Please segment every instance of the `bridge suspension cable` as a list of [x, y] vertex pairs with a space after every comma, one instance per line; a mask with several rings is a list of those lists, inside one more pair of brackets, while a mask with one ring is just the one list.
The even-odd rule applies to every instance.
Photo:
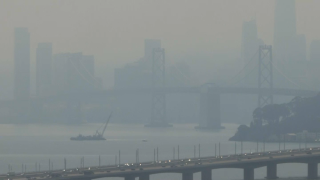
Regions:
[[253, 62], [259, 51], [259, 48], [251, 58], [250, 61], [248, 61], [244, 67], [234, 76], [229, 80], [230, 81], [225, 84], [230, 85], [234, 85], [239, 83], [240, 82], [250, 74], [254, 71], [258, 64], [256, 64], [254, 68], [249, 73], [239, 80], [235, 82], [230, 82], [232, 81], [239, 77], [241, 77], [240, 75], [246, 70], [249, 65]]
[[[303, 86], [302, 86], [297, 83], [293, 81], [288, 77], [284, 74], [286, 73], [284, 73], [278, 69], [278, 67], [273, 63], [271, 63], [274, 69], [282, 76], [289, 82], [293, 85], [297, 87], [298, 88], [303, 88]], [[304, 85], [308, 86], [308, 89], [313, 89], [310, 87], [306, 84]]]
[[254, 67], [253, 69], [252, 67], [252, 70], [240, 79], [238, 81], [228, 84], [231, 86], [236, 85], [244, 80], [249, 76], [253, 74], [254, 71], [255, 73], [255, 71], [258, 66], [258, 65], [257, 63]]
[[193, 84], [194, 81], [190, 78], [191, 77], [185, 76], [187, 75], [182, 72], [181, 71], [177, 66], [176, 68], [176, 63], [173, 64], [175, 65], [171, 66], [176, 69], [181, 76], [182, 74], [182, 78], [183, 77], [192, 84]]
[[102, 83], [95, 78], [93, 74], [92, 76], [92, 73], [88, 71], [86, 67], [83, 65], [82, 61], [80, 61], [80, 64], [89, 75], [93, 80], [94, 81], [98, 83], [100, 85], [102, 85]]
[[76, 72], [79, 74], [81, 78], [87, 82], [92, 85], [94, 85], [94, 83], [93, 83], [83, 76], [83, 75], [79, 70], [74, 64], [72, 60], [69, 59], [69, 60], [74, 68], [75, 68]]

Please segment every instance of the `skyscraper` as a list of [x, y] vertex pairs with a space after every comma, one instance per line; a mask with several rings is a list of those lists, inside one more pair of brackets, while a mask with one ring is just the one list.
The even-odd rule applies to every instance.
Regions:
[[310, 61], [315, 62], [320, 62], [320, 40], [315, 40], [311, 42], [310, 49]]
[[149, 87], [149, 89], [152, 85], [152, 69], [153, 53], [153, 49], [157, 48], [161, 48], [161, 40], [153, 39], [145, 39], [144, 42], [144, 57], [133, 63], [128, 64], [124, 67], [115, 69], [114, 76], [114, 81], [115, 85], [113, 85], [117, 88], [126, 88]]
[[293, 38], [295, 38], [296, 34], [296, 17], [295, 4], [295, 0], [276, 0], [275, 14], [274, 35], [274, 52], [276, 63], [279, 67], [281, 63], [282, 62], [288, 60], [288, 55], [290, 51], [290, 42], [291, 44]]
[[52, 64], [52, 44], [50, 43], [39, 43], [36, 52], [36, 95], [39, 96], [48, 94], [48, 93], [52, 87], [49, 86], [51, 86], [51, 82], [52, 76], [51, 78]]
[[258, 37], [256, 22], [255, 20], [251, 20], [243, 23], [242, 36], [242, 59], [245, 66], [245, 86], [250, 87], [258, 87], [258, 70], [257, 66], [258, 62], [258, 54], [257, 52], [259, 48], [259, 45], [263, 45], [263, 41], [260, 39]]
[[81, 60], [80, 63], [80, 67], [79, 69], [81, 73], [82, 71], [83, 77], [87, 80], [83, 82], [83, 89], [86, 91], [90, 91], [94, 90], [95, 87], [97, 82], [96, 78], [94, 76], [94, 65], [95, 59], [93, 55], [83, 55]]
[[320, 74], [319, 70], [320, 64], [320, 40], [313, 40], [310, 45], [310, 61], [309, 61], [307, 69], [308, 69], [307, 74], [308, 81], [310, 82], [310, 86], [316, 89], [320, 89], [320, 78], [319, 80]]
[[152, 62], [152, 57], [154, 47], [155, 48], [161, 48], [161, 40], [153, 39], [145, 39], [145, 53], [144, 58], [149, 61]]
[[289, 44], [291, 40], [296, 34], [296, 21], [295, 4], [295, 0], [276, 0], [275, 14], [274, 35], [274, 51], [276, 55], [277, 59], [285, 59], [288, 52]]
[[280, 42], [282, 39], [291, 38], [297, 34], [296, 29], [296, 17], [295, 0], [276, 0], [275, 15], [274, 37], [275, 42]]
[[53, 55], [53, 59], [52, 66], [53, 64], [52, 79], [53, 82], [52, 82], [54, 89], [55, 93], [63, 93], [67, 91], [69, 86], [68, 81], [68, 76], [69, 58], [70, 54], [68, 53], [60, 53], [62, 54], [57, 54]]
[[295, 0], [276, 0], [274, 32], [274, 48], [273, 52], [274, 65], [276, 66], [274, 75], [275, 83], [275, 87], [290, 87], [294, 84], [292, 80], [295, 78], [301, 78], [305, 73], [305, 69], [304, 71], [301, 64], [306, 63], [306, 39], [304, 35], [297, 35], [296, 24], [296, 17]]
[[16, 99], [20, 99], [27, 98], [30, 96], [30, 35], [27, 28], [15, 28], [14, 33], [14, 96]]

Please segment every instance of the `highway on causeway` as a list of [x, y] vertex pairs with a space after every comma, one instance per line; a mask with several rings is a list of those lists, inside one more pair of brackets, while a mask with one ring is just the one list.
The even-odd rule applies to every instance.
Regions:
[[108, 177], [123, 177], [130, 176], [139, 177], [140, 174], [144, 174], [173, 173], [182, 173], [186, 171], [193, 172], [198, 172], [206, 168], [214, 169], [227, 168], [242, 168], [253, 163], [255, 167], [260, 167], [265, 166], [265, 163], [274, 162], [280, 163], [301, 162], [303, 163], [303, 159], [313, 159], [320, 158], [320, 148], [308, 148], [306, 149], [299, 149], [279, 151], [272, 151], [255, 153], [226, 155], [214, 157], [207, 157], [186, 159], [174, 160], [163, 160], [154, 162], [134, 163], [109, 166], [78, 168], [62, 170], [46, 171], [22, 173], [23, 174], [11, 173], [0, 175], [0, 179], [59, 179], [64, 180], [77, 179], [87, 179], [85, 180]]

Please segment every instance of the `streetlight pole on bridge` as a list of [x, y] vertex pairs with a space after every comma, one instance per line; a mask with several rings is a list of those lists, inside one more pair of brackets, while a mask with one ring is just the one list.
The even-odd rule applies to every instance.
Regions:
[[179, 159], [179, 144], [178, 146], [178, 161]]
[[215, 157], [217, 157], [216, 153], [217, 154], [216, 152], [217, 150], [216, 144], [215, 142]]

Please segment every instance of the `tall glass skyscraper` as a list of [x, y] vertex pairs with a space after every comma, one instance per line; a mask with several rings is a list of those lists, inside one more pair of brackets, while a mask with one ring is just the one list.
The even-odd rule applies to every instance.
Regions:
[[291, 43], [296, 36], [297, 35], [296, 28], [296, 19], [295, 0], [276, 0], [275, 14], [274, 35], [274, 53], [276, 62], [280, 67], [281, 62], [278, 61], [286, 61], [288, 57], [288, 55], [290, 51], [290, 47]]
[[274, 77], [275, 87], [290, 88], [297, 88], [297, 84], [305, 75], [305, 71], [302, 67], [306, 62], [306, 40], [305, 35], [297, 35], [296, 10], [295, 0], [276, 0], [275, 14], [274, 35], [274, 43], [273, 54], [274, 64], [276, 67], [274, 71]]
[[52, 77], [51, 73], [52, 69], [52, 44], [50, 43], [39, 43], [36, 52], [36, 94], [37, 96], [46, 95], [49, 91], [51, 87], [51, 81]]
[[274, 36], [275, 40], [279, 38], [289, 37], [293, 37], [297, 34], [296, 27], [296, 13], [295, 0], [276, 0], [275, 15], [275, 29]]
[[245, 70], [245, 78], [244, 85], [247, 87], [258, 87], [258, 67], [257, 69], [258, 64], [258, 60], [259, 58], [258, 53], [259, 45], [260, 45], [264, 44], [262, 40], [258, 38], [258, 34], [256, 22], [255, 20], [250, 20], [252, 21], [243, 22], [242, 37], [242, 59], [244, 64]]
[[15, 28], [14, 33], [14, 95], [15, 99], [20, 99], [29, 98], [30, 94], [30, 35], [27, 28]]

